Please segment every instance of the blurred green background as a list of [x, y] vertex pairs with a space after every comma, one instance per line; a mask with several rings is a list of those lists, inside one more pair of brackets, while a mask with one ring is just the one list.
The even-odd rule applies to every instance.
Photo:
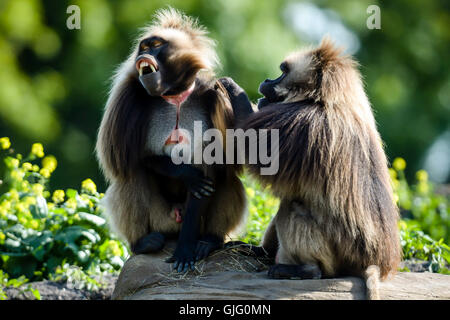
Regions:
[[[252, 100], [258, 99], [257, 85], [266, 77], [277, 77], [279, 64], [287, 53], [304, 45], [315, 44], [327, 33], [338, 43], [346, 47], [360, 62], [368, 93], [389, 158], [400, 156], [408, 161], [407, 175], [424, 167], [435, 182], [448, 182], [450, 178], [450, 61], [448, 52], [450, 40], [450, 2], [442, 0], [424, 1], [411, 0], [381, 1], [368, 0], [318, 1], [182, 0], [178, 1], [134, 0], [109, 1], [103, 0], [58, 1], [50, 0], [0, 0], [0, 137], [8, 135], [17, 151], [27, 153], [31, 143], [43, 142], [47, 153], [55, 155], [59, 162], [50, 184], [59, 188], [78, 186], [80, 180], [89, 177], [98, 183], [100, 190], [104, 191], [105, 186], [94, 155], [95, 139], [109, 87], [109, 79], [117, 65], [125, 59], [140, 28], [150, 21], [155, 10], [168, 4], [198, 18], [217, 42], [217, 48], [223, 67], [217, 72], [221, 76], [232, 76], [248, 93]], [[66, 26], [67, 6], [77, 4], [81, 10], [81, 30], [69, 30]], [[381, 30], [369, 30], [366, 25], [368, 5], [377, 4], [381, 9]]]

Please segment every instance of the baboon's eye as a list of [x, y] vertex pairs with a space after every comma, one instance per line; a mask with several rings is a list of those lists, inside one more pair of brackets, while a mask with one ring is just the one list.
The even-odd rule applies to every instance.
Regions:
[[145, 51], [149, 49], [149, 47], [147, 43], [142, 43], [140, 46], [141, 51]]
[[157, 48], [161, 46], [162, 44], [163, 46], [163, 42], [159, 40], [156, 40], [152, 41], [151, 45], [153, 48]]

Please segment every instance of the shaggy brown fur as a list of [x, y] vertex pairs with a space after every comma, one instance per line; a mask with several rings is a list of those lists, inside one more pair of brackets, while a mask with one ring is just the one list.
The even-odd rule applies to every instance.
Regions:
[[[129, 58], [120, 67], [116, 73], [99, 131], [96, 149], [99, 162], [110, 185], [103, 201], [106, 213], [114, 229], [131, 244], [150, 232], [173, 233], [179, 232], [181, 225], [175, 221], [173, 208], [184, 201], [186, 191], [179, 181], [158, 175], [146, 166], [145, 159], [153, 152], [147, 148], [149, 127], [156, 124], [150, 115], [153, 107], [166, 103], [161, 98], [149, 96], [144, 89], [138, 79], [139, 75], [135, 67], [135, 61], [138, 49], [135, 49]], [[195, 89], [183, 106], [202, 106], [204, 113], [208, 115], [210, 126], [224, 130], [233, 126], [233, 112], [224, 90], [214, 77], [212, 70], [218, 63], [213, 41], [206, 36], [206, 31], [192, 19], [172, 9], [158, 11], [153, 23], [144, 30], [141, 40], [156, 35], [171, 43], [171, 52], [166, 64], [171, 64], [177, 72], [189, 72], [195, 74]], [[244, 216], [245, 198], [243, 187], [237, 176], [240, 168], [236, 166], [212, 165], [201, 165], [202, 170], [217, 182], [207, 211], [209, 215], [202, 221], [201, 234], [212, 234], [223, 238], [240, 224]]]
[[280, 103], [270, 104], [251, 116], [245, 123], [244, 129], [279, 129], [279, 172], [272, 176], [259, 176], [259, 166], [249, 166], [250, 171], [266, 185], [270, 185], [275, 194], [281, 198], [280, 208], [265, 234], [262, 246], [270, 253], [277, 252], [277, 263], [288, 264], [317, 263], [325, 277], [350, 274], [363, 276], [366, 269], [372, 265], [378, 266], [383, 280], [390, 273], [395, 273], [401, 258], [401, 251], [397, 226], [398, 210], [393, 199], [386, 158], [370, 105], [366, 96], [356, 62], [351, 57], [342, 55], [328, 40], [324, 40], [318, 48], [295, 53], [286, 59], [290, 72], [276, 90], [285, 99]]

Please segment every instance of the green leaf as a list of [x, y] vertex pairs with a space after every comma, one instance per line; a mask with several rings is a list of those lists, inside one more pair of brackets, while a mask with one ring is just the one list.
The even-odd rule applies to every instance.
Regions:
[[30, 289], [29, 289], [34, 296], [37, 300], [41, 300], [41, 296], [39, 291], [36, 289], [34, 289], [30, 287]]
[[34, 205], [30, 205], [29, 209], [35, 219], [40, 219], [44, 218], [48, 216], [48, 209], [47, 202], [45, 198], [41, 196], [37, 196], [39, 197], [36, 197], [36, 204]]
[[53, 240], [53, 235], [51, 232], [47, 230], [48, 231], [44, 231], [41, 235], [36, 237], [30, 242], [30, 247], [34, 248], [32, 252], [33, 256], [39, 261], [43, 261], [44, 257], [52, 248], [54, 243]]
[[105, 219], [99, 216], [92, 214], [84, 212], [78, 212], [78, 214], [81, 220], [86, 221], [98, 227], [101, 227], [105, 225], [106, 221]]
[[77, 190], [71, 189], [67, 189], [66, 192], [66, 196], [69, 198], [76, 198], [76, 197], [78, 194]]

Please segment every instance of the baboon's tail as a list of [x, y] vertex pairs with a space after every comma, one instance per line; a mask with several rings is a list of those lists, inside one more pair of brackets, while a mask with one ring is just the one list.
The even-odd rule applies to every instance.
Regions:
[[367, 287], [366, 293], [368, 301], [369, 300], [378, 300], [380, 299], [379, 294], [380, 272], [379, 267], [375, 265], [371, 265], [365, 270], [364, 274], [364, 278], [366, 283], [366, 289]]

